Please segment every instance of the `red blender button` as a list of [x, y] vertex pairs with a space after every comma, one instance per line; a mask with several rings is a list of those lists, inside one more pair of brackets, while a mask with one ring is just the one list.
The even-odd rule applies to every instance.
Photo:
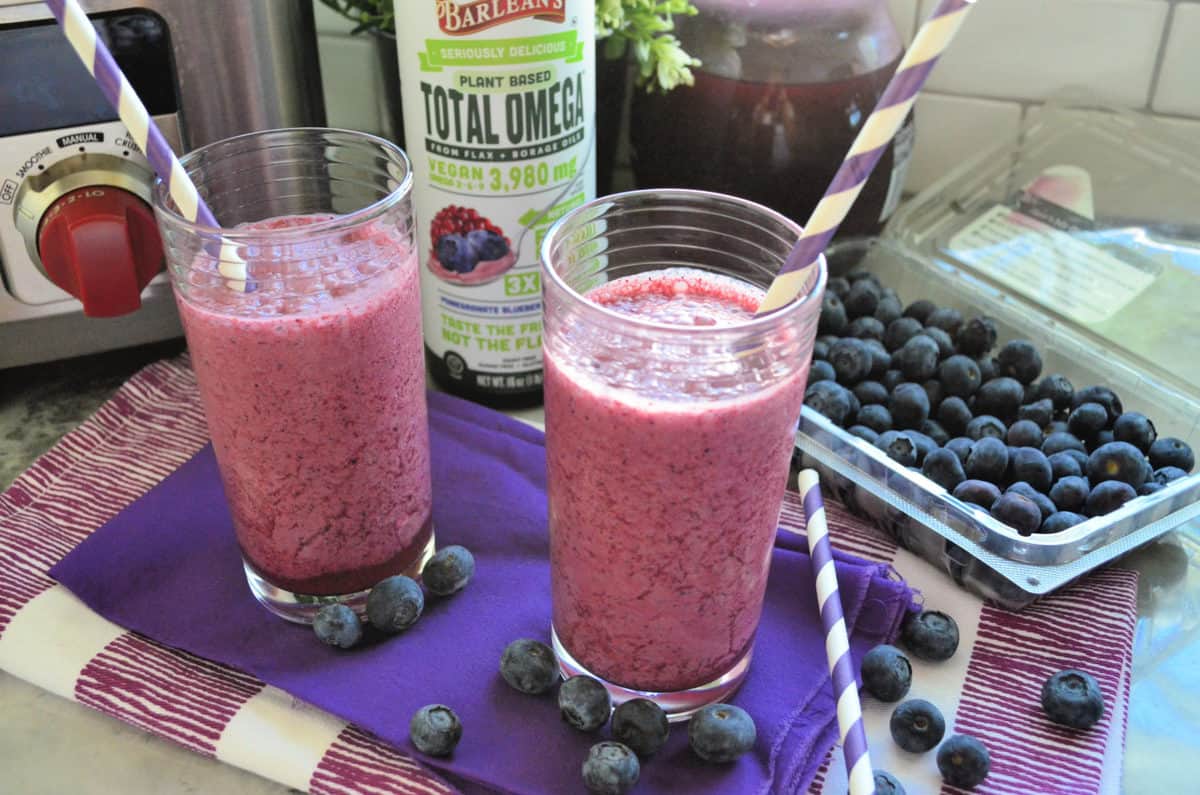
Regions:
[[115, 317], [140, 308], [140, 292], [163, 267], [162, 243], [152, 211], [142, 199], [124, 190], [107, 186], [90, 186], [75, 190], [58, 199], [43, 216], [38, 235], [39, 252], [45, 272], [54, 283], [82, 301], [85, 315], [92, 317]]

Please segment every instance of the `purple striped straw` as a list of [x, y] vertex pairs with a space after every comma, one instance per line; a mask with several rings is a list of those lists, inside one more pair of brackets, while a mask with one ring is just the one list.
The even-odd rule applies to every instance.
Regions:
[[[181, 215], [190, 221], [214, 228], [220, 226], [147, 110], [105, 45], [98, 37], [95, 29], [76, 0], [44, 0], [45, 4], [53, 13], [69, 42], [98, 85], [102, 93], [116, 111], [133, 139], [145, 154], [152, 167], [165, 184]], [[231, 288], [246, 290], [246, 265], [232, 244], [224, 243], [220, 248], [218, 268]]]
[[819, 610], [825, 634], [826, 651], [836, 702], [836, 711], [849, 782], [849, 795], [869, 795], [875, 791], [873, 774], [855, 673], [838, 585], [832, 547], [828, 533], [818, 476], [814, 470], [806, 469], [799, 472], [798, 483], [806, 519], [806, 531], [815, 580]]
[[921, 27], [876, 106], [859, 133], [825, 193], [808, 220], [800, 237], [773, 282], [758, 309], [759, 314], [772, 311], [788, 304], [798, 296], [808, 281], [810, 268], [826, 248], [857, 198], [883, 153], [902, 125], [933, 67], [953, 38], [976, 0], [940, 0], [929, 19]]

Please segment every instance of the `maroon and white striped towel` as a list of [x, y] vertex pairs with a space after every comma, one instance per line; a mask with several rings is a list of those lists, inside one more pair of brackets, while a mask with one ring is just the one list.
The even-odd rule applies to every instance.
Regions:
[[[296, 788], [318, 793], [411, 793], [449, 795], [454, 789], [414, 760], [342, 721], [240, 672], [158, 644], [98, 617], [45, 573], [85, 537], [185, 462], [208, 440], [193, 375], [185, 358], [152, 364], [126, 384], [101, 410], [35, 463], [0, 498], [0, 667], [37, 685], [208, 755]], [[952, 730], [976, 734], [992, 751], [992, 774], [977, 793], [1104, 793], [1119, 791], [1135, 612], [1136, 574], [1109, 569], [1017, 615], [983, 605], [917, 559], [884, 540], [831, 503], [828, 512], [831, 534], [837, 547], [870, 559], [889, 561], [925, 594], [926, 605], [947, 608], [958, 620], [964, 637], [956, 658], [939, 665], [916, 664], [913, 694], [941, 705]], [[1109, 706], [1103, 724], [1082, 735], [1055, 729], [1040, 716], [1037, 693], [1046, 674], [1067, 666], [1083, 666], [1100, 678]], [[887, 736], [887, 709], [866, 699], [874, 763], [899, 775], [911, 793], [940, 791], [932, 755], [914, 756], [896, 752]], [[846, 789], [836, 748], [811, 791], [841, 793]], [[800, 500], [789, 494], [780, 521], [785, 528], [803, 530]]]

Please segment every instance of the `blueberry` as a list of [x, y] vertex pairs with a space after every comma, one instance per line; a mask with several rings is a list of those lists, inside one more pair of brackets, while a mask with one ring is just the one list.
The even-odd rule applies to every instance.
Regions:
[[420, 586], [411, 578], [401, 575], [397, 575], [385, 579], [374, 586], [369, 593], [366, 604], [366, 614], [369, 621], [374, 627], [388, 634], [395, 634], [412, 626], [421, 616], [424, 606], [424, 596]]
[[1173, 481], [1187, 477], [1188, 473], [1181, 468], [1173, 466], [1167, 466], [1154, 470], [1152, 475], [1154, 483], [1164, 486]]
[[447, 756], [451, 754], [461, 739], [463, 728], [459, 718], [450, 707], [439, 704], [432, 704], [420, 708], [413, 716], [410, 722], [409, 731], [410, 739], [418, 751], [431, 756]]
[[431, 594], [445, 596], [455, 593], [465, 587], [475, 572], [475, 561], [470, 551], [460, 545], [452, 545], [438, 550], [425, 565], [422, 571], [422, 582]]
[[1115, 440], [1132, 444], [1144, 453], [1148, 453], [1157, 436], [1155, 426], [1148, 418], [1138, 412], [1127, 412], [1120, 415], [1114, 422], [1112, 428]]
[[818, 334], [842, 335], [848, 323], [848, 318], [846, 309], [841, 299], [827, 291], [823, 298], [821, 311], [818, 322]]
[[897, 369], [889, 369], [879, 380], [889, 393], [896, 386], [905, 381], [903, 373]]
[[962, 325], [955, 337], [956, 346], [959, 352], [977, 358], [989, 352], [994, 346], [997, 340], [998, 334], [995, 322], [989, 317], [974, 317]]
[[1135, 488], [1147, 479], [1145, 475], [1146, 465], [1142, 452], [1127, 442], [1111, 442], [1098, 448], [1089, 456], [1086, 474], [1092, 485], [1111, 480], [1119, 480]]
[[477, 253], [479, 260], [488, 261], [499, 259], [509, 252], [508, 245], [502, 236], [490, 230], [478, 229], [470, 231], [467, 235], [467, 239]]
[[830, 381], [819, 381], [809, 385], [805, 391], [804, 404], [814, 409], [827, 418], [836, 425], [843, 427], [851, 412], [852, 406], [851, 400], [852, 394], [844, 387], [837, 383]]
[[1075, 450], [1085, 453], [1085, 447], [1079, 439], [1069, 432], [1051, 432], [1046, 437], [1041, 446], [1042, 452], [1049, 456], [1062, 451]]
[[532, 695], [542, 694], [553, 688], [559, 678], [559, 672], [553, 651], [545, 644], [532, 639], [517, 639], [508, 644], [503, 653], [500, 662], [500, 672], [505, 681], [517, 691]]
[[953, 341], [950, 335], [943, 329], [936, 327], [925, 327], [921, 334], [927, 336], [934, 340], [938, 347], [938, 351], [939, 359], [949, 357], [955, 353], [955, 349]]
[[323, 606], [317, 613], [312, 624], [313, 630], [319, 640], [329, 645], [347, 649], [357, 644], [362, 636], [361, 622], [355, 611], [345, 604], [336, 603]]
[[879, 404], [886, 404], [890, 392], [879, 381], [872, 381], [868, 380], [856, 384], [852, 391], [859, 400], [862, 405]]
[[936, 373], [940, 354], [936, 341], [924, 334], [918, 334], [907, 341], [893, 356], [893, 360], [909, 381], [919, 383], [932, 377]]
[[994, 379], [998, 374], [995, 359], [990, 357], [983, 356], [977, 358], [976, 362], [980, 369], [981, 377], [981, 382], [985, 383], [990, 380]]
[[582, 778], [588, 791], [597, 795], [624, 795], [633, 789], [640, 777], [640, 764], [637, 756], [631, 749], [619, 742], [605, 741], [592, 745], [582, 766]]
[[975, 442], [968, 437], [956, 437], [946, 442], [943, 446], [955, 454], [964, 465]]
[[910, 339], [923, 331], [922, 323], [911, 317], [900, 317], [887, 325], [883, 339], [885, 347], [890, 351], [895, 351], [900, 348]]
[[1037, 400], [1037, 390], [1039, 382], [1026, 383], [1024, 387], [1024, 394], [1022, 404], [1028, 404]]
[[472, 271], [478, 263], [478, 254], [465, 237], [457, 234], [447, 234], [438, 239], [435, 246], [435, 251], [438, 261], [449, 271], [460, 273], [466, 273]]
[[897, 701], [907, 693], [911, 685], [912, 677], [911, 664], [907, 657], [894, 646], [884, 644], [872, 648], [863, 658], [861, 666], [861, 676], [864, 689], [880, 701], [893, 702]]
[[1039, 399], [1049, 399], [1056, 410], [1065, 411], [1071, 407], [1074, 395], [1074, 388], [1070, 380], [1060, 374], [1049, 374], [1038, 382], [1037, 395]]
[[914, 466], [917, 462], [917, 448], [915, 442], [909, 434], [894, 430], [890, 430], [881, 434], [875, 444], [880, 449], [890, 458], [903, 466]]
[[977, 414], [992, 415], [1006, 422], [1014, 421], [1023, 399], [1024, 389], [1020, 382], [1010, 377], [1000, 376], [983, 383], [976, 392], [974, 409]]
[[1010, 456], [1010, 472], [1013, 480], [1027, 482], [1036, 490], [1043, 493], [1048, 492], [1053, 482], [1051, 465], [1044, 453], [1033, 447], [1018, 447]]
[[1107, 429], [1099, 432], [1089, 439], [1085, 440], [1085, 445], [1089, 453], [1093, 452], [1105, 445], [1114, 441], [1114, 436], [1112, 431]]
[[850, 284], [848, 280], [843, 277], [833, 277], [828, 280], [826, 289], [826, 293], [832, 293], [840, 299], [844, 299], [848, 293], [850, 288]]
[[935, 450], [925, 456], [922, 466], [922, 473], [927, 477], [949, 491], [953, 490], [957, 485], [966, 479], [962, 463], [956, 454], [944, 448]]
[[857, 437], [866, 441], [870, 444], [875, 445], [879, 437], [879, 433], [869, 427], [862, 425], [852, 425], [846, 429], [847, 433]]
[[890, 354], [878, 339], [868, 338], [863, 340], [870, 355], [871, 365], [867, 378], [874, 380], [880, 378], [887, 372], [890, 367]]
[[873, 316], [886, 326], [902, 316], [903, 307], [898, 298], [893, 295], [883, 295], [880, 299], [877, 305]]
[[1080, 475], [1087, 471], [1087, 464], [1089, 457], [1087, 453], [1077, 449], [1068, 449], [1060, 452], [1074, 459], [1080, 468]]
[[1081, 523], [1087, 521], [1087, 517], [1075, 512], [1067, 511], [1059, 511], [1043, 520], [1042, 524], [1038, 531], [1040, 534], [1046, 534], [1060, 532]]
[[1014, 378], [1024, 384], [1029, 384], [1036, 380], [1042, 369], [1043, 364], [1041, 356], [1032, 343], [1026, 340], [1012, 340], [1004, 345], [997, 355], [997, 365], [1000, 375]]
[[921, 384], [922, 389], [925, 391], [929, 401], [931, 412], [936, 410], [944, 398], [944, 390], [941, 382], [937, 378], [927, 380]]
[[1003, 479], [1008, 467], [1008, 447], [998, 439], [990, 437], [984, 437], [976, 441], [969, 454], [964, 468], [966, 476], [971, 479], [984, 480], [999, 484]]
[[923, 753], [933, 749], [943, 738], [945, 731], [945, 721], [940, 711], [930, 702], [920, 699], [911, 699], [896, 707], [891, 716], [889, 726], [892, 738], [901, 749], [913, 753]]
[[1036, 489], [1026, 481], [1018, 481], [1011, 484], [1005, 491], [1019, 494], [1028, 498], [1039, 508], [1042, 520], [1055, 513], [1057, 509], [1055, 503], [1045, 494]]
[[976, 392], [981, 384], [980, 371], [977, 362], [970, 357], [959, 354], [946, 358], [939, 366], [939, 377], [943, 384], [946, 394], [961, 397], [968, 397]]
[[828, 334], [822, 334], [816, 338], [815, 343], [820, 343], [826, 346], [827, 351], [840, 339], [840, 335]]
[[820, 381], [836, 381], [836, 374], [833, 367], [826, 361], [818, 360], [814, 360], [810, 366], [808, 377], [808, 384], [812, 384]]
[[904, 317], [912, 318], [924, 325], [930, 315], [937, 310], [937, 306], [931, 301], [922, 299], [913, 302], [906, 307], [903, 312]]
[[1136, 490], [1127, 483], [1119, 480], [1108, 480], [1095, 485], [1091, 490], [1086, 500], [1084, 513], [1088, 516], [1098, 516], [1107, 514], [1117, 509], [1136, 496]]
[[928, 455], [937, 449], [940, 446], [929, 436], [920, 431], [910, 429], [903, 432], [910, 437], [917, 450], [917, 457], [916, 466], [920, 466]]
[[904, 383], [897, 386], [893, 391], [888, 405], [894, 424], [899, 428], [917, 428], [929, 417], [930, 406], [927, 394], [920, 385], [913, 383]]
[[689, 722], [688, 730], [689, 744], [693, 752], [703, 760], [713, 763], [727, 763], [733, 761], [753, 747], [756, 737], [756, 727], [750, 715], [739, 707], [727, 704], [714, 704], [705, 707], [695, 713]]
[[1018, 410], [1018, 420], [1033, 422], [1040, 430], [1046, 428], [1053, 419], [1054, 410], [1052, 401], [1048, 399], [1039, 399], [1021, 406]]
[[959, 484], [954, 490], [952, 495], [957, 499], [989, 509], [1001, 495], [1000, 488], [991, 482], [974, 479], [968, 479]]
[[938, 446], [944, 446], [951, 438], [949, 434], [941, 424], [935, 420], [928, 419], [920, 426], [920, 432], [929, 437]]
[[589, 676], [576, 675], [563, 682], [558, 691], [558, 704], [563, 721], [580, 731], [589, 732], [599, 729], [608, 721], [612, 707], [610, 695], [605, 687], [596, 679]]
[[849, 317], [854, 318], [873, 315], [881, 296], [881, 289], [877, 284], [867, 279], [852, 282], [850, 289], [844, 300], [845, 309]]
[[1076, 729], [1088, 729], [1100, 720], [1104, 711], [1104, 702], [1098, 682], [1088, 673], [1077, 670], [1065, 670], [1056, 673], [1046, 680], [1041, 689], [1041, 704], [1048, 718], [1055, 723]]
[[1081, 404], [1072, 410], [1067, 420], [1069, 432], [1081, 439], [1091, 438], [1105, 428], [1108, 423], [1108, 413], [1104, 406], [1097, 403], [1089, 402]]
[[828, 362], [833, 365], [837, 376], [837, 381], [843, 385], [849, 387], [868, 377], [872, 367], [872, 357], [870, 351], [862, 341], [855, 338], [840, 338], [830, 349]]
[[928, 327], [932, 327], [939, 328], [951, 334], [955, 334], [962, 325], [963, 321], [962, 313], [957, 309], [950, 307], [942, 307], [935, 310], [928, 315], [923, 323]]
[[1006, 438], [1008, 444], [1018, 447], [1025, 447], [1040, 448], [1043, 438], [1041, 427], [1031, 420], [1018, 420], [1009, 427]]
[[876, 275], [865, 269], [859, 268], [846, 273], [846, 278], [852, 286], [859, 281], [866, 280], [872, 283], [878, 290], [882, 291], [883, 287], [881, 281]]
[[847, 336], [863, 339], [869, 339], [882, 340], [885, 328], [882, 322], [872, 316], [860, 316], [851, 321], [847, 326], [845, 332]]
[[1003, 441], [1007, 432], [1007, 426], [996, 417], [989, 415], [981, 415], [972, 418], [967, 424], [965, 431], [965, 435], [973, 439], [992, 438]]
[[1048, 437], [1051, 433], [1060, 433], [1069, 434], [1067, 423], [1063, 420], [1053, 420], [1048, 425], [1043, 428], [1044, 435]]
[[909, 616], [903, 625], [900, 638], [903, 645], [913, 654], [919, 658], [929, 661], [943, 661], [953, 656], [959, 644], [959, 630], [953, 618], [944, 613], [936, 611], [923, 611], [918, 614]]
[[1005, 492], [991, 507], [991, 514], [997, 519], [1015, 529], [1022, 535], [1028, 535], [1038, 530], [1043, 519], [1041, 510], [1036, 503], [1027, 496], [1014, 492]]
[[870, 404], [861, 408], [856, 417], [856, 423], [871, 429], [877, 433], [881, 433], [892, 428], [893, 420], [891, 413], [884, 405]]
[[978, 740], [970, 735], [956, 734], [946, 740], [937, 753], [937, 765], [945, 783], [964, 789], [972, 789], [987, 777], [990, 765], [990, 759], [986, 747]]
[[876, 769], [873, 771], [875, 795], [906, 795], [906, 791], [899, 780], [895, 778], [892, 774], [886, 771]]
[[1193, 452], [1187, 444], [1179, 439], [1171, 437], [1166, 437], [1155, 440], [1151, 445], [1148, 453], [1150, 464], [1154, 470], [1169, 466], [1178, 467], [1186, 472], [1190, 473], [1195, 464]]
[[611, 727], [612, 737], [630, 748], [640, 757], [644, 758], [652, 755], [662, 748], [668, 739], [670, 727], [666, 714], [658, 704], [645, 698], [636, 698], [618, 705], [612, 714]]
[[1140, 485], [1137, 490], [1137, 494], [1140, 496], [1150, 495], [1158, 492], [1164, 489], [1166, 485], [1151, 480]]
[[1060, 479], [1050, 489], [1049, 495], [1054, 504], [1060, 511], [1081, 512], [1083, 508], [1090, 490], [1090, 484], [1085, 478], [1077, 476], [1068, 476]]
[[1106, 387], [1100, 386], [1089, 386], [1075, 392], [1071, 404], [1072, 410], [1087, 402], [1094, 402], [1104, 406], [1108, 414], [1108, 423], [1112, 422], [1123, 413], [1122, 403], [1114, 391]]
[[830, 345], [829, 341], [822, 339], [816, 339], [813, 346], [812, 357], [815, 360], [823, 360], [827, 359]]
[[[1048, 456], [1048, 460], [1051, 466], [1052, 477], [1056, 482], [1066, 477], [1078, 477], [1083, 475], [1083, 468], [1077, 458], [1071, 455], [1071, 451], [1061, 451]], [[1086, 465], [1086, 456], [1085, 458], [1083, 464]]]
[[965, 433], [967, 426], [973, 418], [972, 412], [968, 407], [966, 401], [959, 396], [946, 397], [939, 405], [936, 414], [938, 420], [949, 432], [959, 434]]

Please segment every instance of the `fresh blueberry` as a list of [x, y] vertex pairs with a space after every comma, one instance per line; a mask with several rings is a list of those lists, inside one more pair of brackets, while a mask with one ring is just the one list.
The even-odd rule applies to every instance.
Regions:
[[976, 441], [969, 454], [964, 469], [966, 475], [969, 479], [984, 480], [999, 484], [1003, 479], [1008, 467], [1008, 447], [998, 439], [990, 437], [984, 437]]
[[1111, 442], [1098, 448], [1089, 456], [1086, 474], [1092, 485], [1111, 480], [1119, 480], [1135, 488], [1146, 480], [1146, 462], [1142, 452], [1127, 442]]
[[861, 666], [861, 675], [864, 689], [880, 701], [893, 702], [897, 701], [907, 693], [911, 685], [912, 677], [912, 670], [910, 661], [900, 650], [893, 646], [885, 644], [872, 648], [863, 658]]
[[1018, 410], [1018, 419], [1022, 421], [1031, 421], [1040, 429], [1044, 429], [1052, 422], [1054, 410], [1051, 399], [1043, 398], [1021, 406]]
[[1083, 468], [1086, 464], [1086, 456], [1082, 466], [1077, 458], [1071, 455], [1071, 451], [1061, 451], [1046, 457], [1051, 466], [1053, 478], [1056, 482], [1066, 477], [1079, 477], [1083, 475]]
[[451, 754], [461, 739], [463, 728], [459, 718], [450, 707], [439, 704], [432, 704], [420, 708], [413, 716], [410, 722], [410, 739], [417, 750], [427, 755], [443, 757]]
[[989, 352], [994, 346], [997, 340], [998, 334], [995, 322], [989, 317], [974, 317], [965, 323], [958, 331], [955, 338], [956, 345], [959, 352], [973, 357], [978, 358]]
[[885, 406], [874, 404], [869, 404], [860, 409], [856, 417], [856, 423], [867, 427], [879, 434], [892, 428], [893, 420], [891, 413]]
[[1157, 437], [1157, 433], [1154, 425], [1148, 418], [1138, 412], [1127, 412], [1120, 415], [1114, 422], [1112, 428], [1115, 440], [1132, 444], [1144, 453], [1148, 453]]
[[911, 383], [904, 383], [899, 385], [893, 390], [888, 406], [894, 423], [897, 428], [917, 428], [929, 417], [930, 406], [927, 394], [919, 384]]
[[1085, 440], [1085, 446], [1089, 453], [1094, 452], [1101, 447], [1114, 441], [1115, 439], [1112, 430], [1105, 429], [1100, 431], [1092, 437]]
[[1098, 516], [1107, 514], [1117, 509], [1136, 496], [1136, 490], [1127, 483], [1119, 480], [1109, 480], [1097, 484], [1092, 488], [1085, 502], [1084, 513], [1088, 516]]
[[1037, 399], [1037, 392], [1038, 382], [1026, 383], [1024, 387], [1023, 405], [1031, 403]]
[[875, 445], [892, 459], [903, 466], [914, 466], [917, 462], [917, 447], [912, 437], [907, 433], [894, 430], [889, 430], [881, 433]]
[[1085, 478], [1077, 476], [1066, 476], [1056, 481], [1050, 490], [1049, 495], [1054, 504], [1060, 511], [1081, 512], [1084, 508], [1085, 503], [1090, 490], [1090, 484]]
[[438, 261], [449, 271], [460, 273], [466, 273], [472, 271], [478, 263], [478, 254], [465, 237], [457, 234], [450, 234], [442, 236], [436, 243], [435, 250]]
[[1121, 401], [1114, 391], [1107, 387], [1099, 386], [1089, 386], [1075, 392], [1072, 399], [1071, 406], [1072, 410], [1087, 402], [1094, 402], [1104, 406], [1108, 414], [1108, 424], [1112, 422], [1124, 412]]
[[992, 438], [1003, 441], [1007, 432], [1007, 426], [999, 419], [991, 415], [984, 414], [972, 418], [967, 424], [965, 431], [965, 435], [975, 440], [986, 438]]
[[852, 287], [858, 281], [866, 280], [872, 283], [878, 290], [883, 291], [882, 283], [879, 277], [864, 268], [857, 268], [846, 273], [845, 277]]
[[497, 260], [506, 255], [510, 249], [502, 236], [490, 230], [478, 229], [470, 231], [467, 235], [467, 239], [477, 253], [479, 261], [490, 261]]
[[1081, 439], [1091, 438], [1105, 428], [1108, 423], [1108, 413], [1104, 406], [1094, 402], [1082, 403], [1072, 410], [1067, 420], [1069, 432]]
[[1043, 438], [1041, 427], [1031, 420], [1018, 420], [1009, 427], [1006, 439], [1008, 444], [1017, 447], [1025, 447], [1040, 448]]
[[849, 317], [854, 318], [873, 315], [881, 296], [881, 289], [876, 284], [866, 278], [852, 283], [844, 301], [846, 311]]
[[852, 394], [844, 387], [834, 381], [819, 381], [808, 385], [805, 393], [804, 404], [814, 409], [838, 426], [844, 426], [851, 412], [852, 406], [851, 400]]
[[956, 734], [947, 739], [937, 751], [937, 765], [945, 783], [964, 789], [973, 789], [987, 777], [990, 766], [990, 759], [986, 747], [978, 740], [970, 735]]
[[905, 381], [903, 373], [897, 369], [889, 369], [879, 380], [886, 390], [890, 393], [896, 386]]
[[1137, 490], [1137, 494], [1140, 496], [1144, 496], [1153, 494], [1163, 490], [1166, 485], [1153, 481], [1148, 481], [1140, 485]]
[[1166, 466], [1152, 471], [1153, 482], [1159, 485], [1164, 486], [1172, 481], [1187, 477], [1188, 473], [1181, 468], [1174, 466]]
[[1053, 501], [1045, 494], [1037, 490], [1026, 481], [1018, 481], [1013, 483], [1006, 489], [1006, 493], [1010, 492], [1019, 494], [1026, 497], [1035, 503], [1039, 509], [1042, 520], [1055, 513], [1057, 509]]
[[875, 795], [906, 795], [906, 791], [899, 780], [895, 778], [892, 774], [886, 771], [876, 769], [873, 771]]
[[849, 291], [850, 287], [849, 281], [843, 277], [833, 277], [828, 280], [826, 290], [827, 294], [832, 293], [841, 299], [845, 298]]
[[953, 396], [945, 398], [939, 405], [936, 414], [938, 421], [951, 433], [961, 434], [965, 433], [967, 426], [974, 417], [964, 398]]
[[860, 316], [851, 321], [847, 326], [844, 333], [848, 336], [863, 339], [869, 339], [882, 340], [885, 328], [882, 322], [872, 316]]
[[943, 738], [945, 731], [945, 721], [940, 711], [930, 702], [920, 699], [913, 699], [904, 702], [895, 708], [890, 719], [889, 726], [892, 738], [901, 749], [913, 753], [923, 753], [933, 749]]
[[1010, 455], [1010, 463], [1009, 472], [1013, 480], [1027, 482], [1036, 490], [1043, 493], [1048, 492], [1053, 482], [1052, 469], [1046, 455], [1036, 448], [1032, 447], [1017, 447]]
[[840, 335], [826, 334], [822, 334], [816, 338], [815, 343], [823, 343], [826, 347], [826, 352], [840, 339]]
[[932, 419], [927, 419], [920, 427], [920, 432], [932, 439], [937, 446], [943, 446], [950, 441], [950, 435], [940, 423]]
[[931, 412], [935, 411], [943, 400], [945, 395], [943, 386], [940, 380], [935, 378], [927, 380], [921, 384], [922, 389], [925, 391], [930, 405]]
[[885, 295], [880, 298], [874, 313], [874, 317], [886, 326], [902, 316], [903, 308], [898, 298], [893, 295]]
[[1069, 434], [1067, 423], [1065, 420], [1053, 420], [1043, 428], [1044, 435], [1047, 437], [1053, 433], [1060, 433]]
[[828, 360], [835, 370], [838, 383], [850, 387], [867, 378], [872, 368], [872, 358], [870, 350], [862, 341], [855, 338], [846, 337], [840, 339], [831, 346]]
[[909, 616], [903, 625], [900, 638], [902, 645], [917, 657], [929, 661], [943, 661], [953, 656], [959, 644], [959, 630], [953, 618], [944, 613], [936, 611], [923, 611], [918, 614]]
[[553, 688], [559, 678], [559, 672], [553, 651], [548, 645], [532, 639], [517, 639], [508, 644], [502, 655], [500, 663], [500, 672], [505, 681], [517, 691], [532, 695], [542, 694]]
[[1104, 711], [1104, 702], [1098, 682], [1088, 673], [1077, 670], [1065, 670], [1056, 673], [1047, 679], [1041, 689], [1041, 704], [1047, 716], [1053, 722], [1075, 729], [1088, 729], [1100, 720]]
[[889, 394], [888, 390], [879, 382], [868, 380], [856, 384], [852, 391], [859, 400], [862, 405], [881, 404], [886, 404]]
[[823, 360], [827, 359], [830, 343], [823, 339], [816, 339], [813, 346], [812, 357], [815, 360]]
[[739, 707], [727, 704], [714, 704], [705, 707], [695, 713], [689, 722], [688, 733], [690, 747], [697, 756], [710, 763], [727, 763], [733, 761], [753, 747], [756, 737], [756, 726], [748, 713]]
[[1042, 522], [1043, 518], [1041, 510], [1036, 503], [1027, 496], [1014, 492], [1005, 492], [991, 507], [991, 515], [1013, 528], [1023, 535], [1028, 535], [1038, 530]]
[[957, 499], [989, 509], [1001, 496], [1000, 488], [991, 482], [974, 479], [968, 479], [959, 484], [955, 489], [952, 495]]
[[1060, 532], [1081, 523], [1087, 521], [1087, 517], [1075, 512], [1067, 511], [1058, 511], [1043, 520], [1042, 524], [1038, 531], [1040, 534], [1047, 534]]
[[847, 312], [842, 300], [838, 296], [827, 291], [823, 298], [822, 307], [818, 322], [818, 334], [842, 335], [848, 323]]
[[624, 795], [633, 789], [640, 777], [640, 765], [637, 755], [629, 748], [619, 742], [605, 741], [591, 746], [582, 767], [582, 778], [588, 791], [597, 795]]
[[808, 378], [808, 383], [810, 384], [822, 381], [836, 381], [836, 374], [833, 366], [826, 361], [820, 360], [815, 360], [811, 363]]
[[917, 457], [916, 466], [920, 466], [928, 455], [940, 446], [929, 436], [920, 431], [910, 429], [903, 432], [910, 437], [917, 449]]
[[962, 397], [968, 397], [975, 393], [981, 384], [980, 370], [975, 360], [968, 356], [957, 354], [947, 358], [940, 364], [938, 373], [947, 394]]
[[1049, 456], [1062, 451], [1073, 450], [1077, 450], [1082, 453], [1086, 453], [1084, 445], [1079, 439], [1069, 432], [1055, 432], [1048, 433], [1041, 447], [1043, 453]]
[[314, 632], [319, 640], [329, 645], [347, 649], [357, 644], [362, 636], [361, 622], [355, 611], [345, 604], [335, 603], [323, 606], [317, 613], [312, 624]]
[[903, 312], [903, 317], [913, 318], [923, 325], [931, 314], [938, 309], [937, 305], [930, 300], [920, 299], [913, 302], [906, 307]]
[[847, 433], [864, 440], [872, 445], [876, 444], [880, 434], [873, 429], [866, 426], [857, 424], [851, 426], [846, 429]]
[[950, 334], [943, 329], [936, 327], [927, 326], [921, 334], [934, 340], [938, 347], [938, 351], [939, 359], [949, 357], [955, 353], [955, 349], [953, 341]]
[[939, 348], [935, 340], [924, 334], [918, 334], [907, 341], [893, 356], [893, 360], [909, 381], [919, 383], [931, 378], [936, 373], [940, 354]]
[[871, 368], [868, 374], [867, 378], [871, 380], [876, 380], [882, 377], [890, 367], [890, 360], [891, 356], [882, 343], [877, 339], [871, 338], [867, 338], [862, 340], [866, 344], [871, 362]]
[[397, 575], [387, 578], [375, 585], [369, 593], [366, 604], [366, 614], [369, 622], [375, 627], [385, 633], [394, 634], [410, 628], [420, 617], [424, 607], [424, 596], [420, 586], [411, 578], [401, 575]]
[[1071, 407], [1074, 396], [1074, 388], [1070, 380], [1060, 374], [1050, 374], [1039, 381], [1037, 395], [1039, 399], [1050, 399], [1055, 410], [1065, 411]]
[[975, 442], [967, 437], [960, 437], [953, 438], [946, 442], [943, 446], [955, 454], [964, 465]]
[[608, 721], [611, 711], [611, 698], [606, 688], [596, 679], [589, 676], [576, 675], [563, 682], [558, 691], [558, 704], [563, 721], [580, 731], [589, 732], [599, 729]]
[[1001, 376], [983, 383], [976, 392], [974, 411], [981, 415], [994, 415], [1007, 423], [1015, 420], [1024, 396], [1024, 386], [1018, 381], [1010, 377]]
[[1177, 438], [1169, 437], [1164, 437], [1153, 442], [1148, 452], [1150, 464], [1154, 470], [1169, 466], [1178, 467], [1186, 472], [1190, 473], [1195, 464], [1194, 455], [1189, 445]]
[[981, 383], [985, 383], [997, 377], [998, 372], [994, 357], [981, 356], [975, 360], [980, 370], [981, 376]]
[[464, 547], [457, 545], [451, 545], [438, 550], [425, 565], [422, 571], [422, 581], [428, 591], [437, 596], [446, 596], [454, 593], [465, 587], [475, 572], [475, 563], [472, 553]]
[[652, 755], [662, 748], [668, 739], [670, 727], [666, 714], [658, 704], [645, 698], [636, 698], [618, 705], [612, 714], [611, 727], [612, 737], [630, 748], [640, 757], [644, 758]]
[[949, 491], [953, 490], [957, 485], [966, 479], [962, 463], [956, 454], [949, 450], [942, 448], [933, 451], [926, 456], [922, 464], [922, 473], [927, 477]]
[[923, 325], [917, 320], [910, 317], [901, 317], [888, 324], [883, 339], [885, 347], [890, 351], [898, 350], [913, 337], [923, 332]]
[[928, 327], [932, 327], [939, 328], [951, 334], [957, 333], [963, 322], [963, 317], [960, 311], [951, 307], [942, 307], [933, 311], [926, 317], [924, 324]]
[[1041, 372], [1043, 364], [1041, 356], [1032, 343], [1026, 340], [1012, 340], [1004, 345], [997, 355], [997, 364], [1000, 375], [1014, 378], [1024, 384], [1029, 384], [1035, 381]]

